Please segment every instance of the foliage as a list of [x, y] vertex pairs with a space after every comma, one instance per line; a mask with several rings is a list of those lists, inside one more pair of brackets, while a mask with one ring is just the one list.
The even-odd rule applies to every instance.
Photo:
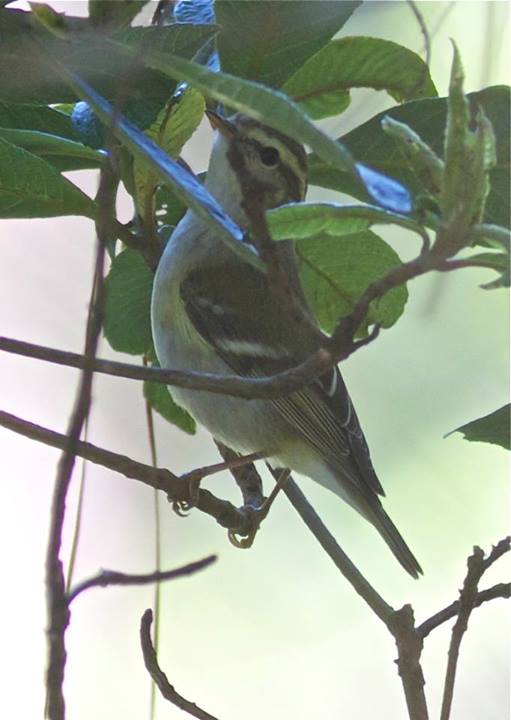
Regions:
[[[0, 2], [0, 217], [45, 217], [75, 214], [96, 219], [96, 205], [62, 172], [103, 166], [107, 146], [113, 149], [125, 186], [133, 198], [136, 218], [128, 231], [141, 226], [146, 233], [169, 232], [189, 205], [249, 263], [262, 264], [240, 241], [244, 234], [195, 178], [175, 160], [200, 123], [206, 102], [247, 113], [309, 146], [309, 182], [347, 194], [364, 204], [343, 206], [334, 203], [294, 204], [268, 212], [268, 224], [274, 240], [295, 238], [302, 283], [323, 328], [330, 333], [352, 308], [370, 284], [401, 263], [398, 255], [374, 232], [379, 224], [395, 224], [416, 232], [425, 241], [427, 230], [436, 232], [436, 249], [446, 257], [491, 268], [498, 274], [487, 289], [509, 284], [509, 87], [492, 87], [464, 96], [462, 64], [455, 50], [449, 98], [439, 98], [426, 65], [418, 55], [395, 43], [368, 37], [337, 36], [360, 2], [240, 2], [225, 0], [216, 4], [216, 26], [209, 4], [196, 16], [185, 8], [175, 23], [157, 27], [130, 27], [133, 19], [146, 3], [142, 0], [90, 3], [90, 19], [68, 17], [40, 5], [27, 14]], [[104, 330], [111, 347], [121, 352], [151, 357], [150, 300], [153, 273], [134, 244], [115, 255], [108, 275]], [[398, 104], [334, 141], [311, 120], [343, 114], [350, 102], [350, 89], [361, 87], [388, 92]], [[364, 334], [373, 323], [388, 328], [403, 314], [409, 290], [402, 284], [373, 303], [359, 333]], [[144, 396], [158, 412], [187, 432], [194, 432], [193, 420], [172, 402], [163, 385], [145, 384]], [[503, 444], [493, 427], [505, 416], [500, 412], [491, 416], [459, 428], [468, 438]], [[484, 246], [484, 252], [469, 254], [475, 244]]]

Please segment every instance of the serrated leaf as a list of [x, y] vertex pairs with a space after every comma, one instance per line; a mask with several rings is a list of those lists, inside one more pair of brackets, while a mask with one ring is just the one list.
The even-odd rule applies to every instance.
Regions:
[[[336, 237], [324, 235], [295, 242], [300, 276], [306, 295], [322, 328], [327, 332], [332, 332], [340, 318], [348, 314], [370, 283], [382, 277], [391, 269], [400, 263], [400, 259], [393, 249], [371, 231], [367, 230], [353, 234]], [[366, 327], [361, 329], [364, 335], [368, 325], [378, 323], [383, 327], [389, 327], [395, 323], [402, 313], [408, 296], [406, 286], [401, 286], [393, 289], [376, 302], [372, 304], [367, 318]]]
[[395, 181], [357, 162], [342, 144], [334, 141], [312, 123], [296, 104], [291, 101], [283, 94], [256, 83], [238, 78], [228, 74], [212, 71], [195, 63], [176, 56], [172, 57], [148, 50], [144, 62], [149, 66], [173, 77], [187, 81], [206, 95], [234, 109], [242, 112], [294, 138], [301, 143], [309, 145], [324, 161], [349, 174], [355, 184], [363, 185], [366, 193], [384, 207], [394, 212], [407, 213], [411, 210], [410, 196], [406, 188]]
[[188, 412], [174, 401], [167, 386], [159, 383], [145, 381], [143, 385], [143, 390], [144, 396], [154, 410], [170, 423], [176, 426], [185, 432], [192, 435], [196, 433], [196, 422]]
[[112, 348], [117, 351], [135, 355], [142, 355], [150, 348], [152, 340], [150, 317], [150, 308], [153, 278], [153, 274], [144, 261], [140, 253], [127, 248], [114, 258], [106, 280], [106, 293], [104, 327], [104, 334]]
[[[171, 157], [177, 158], [182, 148], [196, 130], [204, 115], [205, 105], [203, 96], [195, 88], [190, 87], [173, 99], [161, 111], [153, 124], [145, 133]], [[147, 169], [145, 165], [135, 159], [133, 169], [133, 175], [135, 190], [135, 201], [137, 209], [141, 217], [145, 216], [149, 201], [151, 209], [154, 201], [153, 197], [155, 189], [158, 184], [158, 179], [156, 175]]]
[[400, 102], [420, 97], [438, 95], [426, 64], [417, 54], [399, 44], [377, 38], [365, 37], [347, 37], [331, 41], [312, 57], [291, 77], [287, 80], [282, 89], [296, 101], [314, 120], [342, 113], [348, 107], [350, 100], [349, 89], [360, 87], [372, 88], [376, 90], [385, 90], [396, 100]]
[[0, 137], [0, 217], [9, 218], [51, 217], [65, 215], [83, 215], [92, 219], [95, 215], [95, 202], [64, 177], [49, 163], [24, 149], [10, 143]]
[[461, 426], [449, 433], [449, 435], [455, 432], [461, 432], [467, 440], [475, 442], [482, 442], [499, 445], [507, 450], [511, 449], [511, 438], [510, 419], [511, 405], [508, 404], [495, 411], [485, 416]]
[[280, 87], [305, 61], [322, 47], [346, 22], [361, 2], [331, 1], [279, 2], [271, 1], [223, 0], [215, 5], [218, 22], [222, 29], [217, 40], [222, 69], [237, 76], [258, 81], [276, 88]]
[[0, 138], [25, 149], [54, 165], [58, 165], [59, 170], [65, 170], [89, 168], [99, 168], [103, 163], [105, 155], [76, 141], [43, 132], [31, 130], [4, 128], [0, 127]]
[[[443, 137], [446, 120], [446, 98], [427, 99], [412, 101], [385, 111], [344, 136], [340, 139], [355, 157], [400, 181], [418, 198], [426, 189], [421, 179], [417, 177], [395, 143], [391, 142], [381, 126], [382, 121], [387, 115], [411, 127], [432, 149], [439, 157], [443, 157]], [[481, 106], [493, 127], [496, 139], [497, 166], [490, 172], [491, 190], [486, 202], [484, 222], [509, 227], [510, 221], [510, 136], [509, 132], [510, 118], [510, 88], [506, 86], [493, 86], [467, 96], [472, 107]], [[336, 168], [316, 154], [309, 157], [309, 183], [343, 192], [363, 200], [365, 195], [349, 173]]]

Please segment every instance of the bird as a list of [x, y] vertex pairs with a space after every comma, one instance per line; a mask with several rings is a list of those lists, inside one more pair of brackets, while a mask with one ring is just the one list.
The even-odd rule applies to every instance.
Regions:
[[[317, 328], [300, 283], [292, 240], [275, 244], [282, 267], [310, 322], [306, 324], [275, 298], [264, 270], [246, 262], [227, 246], [206, 221], [189, 209], [174, 229], [164, 249], [156, 271], [151, 302], [151, 321], [155, 350], [161, 367], [224, 375], [233, 373], [245, 377], [269, 376], [299, 365], [319, 349]], [[404, 569], [416, 579], [423, 570], [383, 507], [380, 497], [385, 495], [371, 461], [368, 446], [339, 368], [334, 367], [316, 380], [286, 396], [273, 399], [248, 399], [173, 386], [171, 395], [219, 442], [242, 454], [261, 453], [272, 468], [286, 468], [309, 477], [335, 493], [374, 526]], [[240, 112], [229, 117], [207, 111], [215, 134], [205, 185], [226, 212], [244, 231], [249, 229], [241, 174], [260, 189], [265, 210], [304, 199], [307, 186], [307, 161], [304, 147], [292, 138]], [[233, 157], [242, 169], [234, 166]]]

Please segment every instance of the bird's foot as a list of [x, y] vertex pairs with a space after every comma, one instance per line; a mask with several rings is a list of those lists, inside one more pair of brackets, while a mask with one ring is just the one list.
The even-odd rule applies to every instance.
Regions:
[[188, 484], [188, 498], [180, 500], [172, 500], [172, 508], [177, 515], [181, 517], [187, 516], [191, 509], [197, 506], [199, 498], [200, 485], [203, 476], [201, 472], [192, 471], [180, 477]]
[[231, 528], [228, 532], [228, 537], [231, 544], [240, 549], [246, 549], [252, 546], [253, 542], [261, 524], [268, 514], [270, 509], [278, 494], [289, 477], [290, 470], [284, 469], [271, 493], [264, 501], [262, 505], [257, 508], [250, 506], [245, 506], [242, 511], [247, 515], [248, 532], [241, 535]]

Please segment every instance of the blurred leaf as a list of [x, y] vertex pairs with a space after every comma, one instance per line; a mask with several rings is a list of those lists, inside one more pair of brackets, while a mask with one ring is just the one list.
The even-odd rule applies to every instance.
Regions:
[[144, 261], [140, 253], [127, 248], [114, 258], [106, 280], [106, 294], [104, 328], [104, 334], [112, 348], [117, 351], [135, 355], [141, 355], [148, 351], [152, 342], [152, 338], [150, 318], [150, 308], [153, 278], [153, 274]]
[[122, 27], [129, 24], [150, 0], [89, 0], [89, 17], [93, 25], [101, 27]]
[[78, 188], [57, 172], [55, 168], [44, 160], [21, 148], [8, 142], [0, 136], [0, 217], [13, 218], [53, 217], [63, 215], [83, 215], [93, 219], [95, 215], [95, 203]]
[[404, 227], [422, 235], [422, 228], [416, 222], [405, 216], [392, 213], [375, 206], [365, 205], [358, 205], [354, 206], [331, 203], [290, 203], [271, 210], [266, 214], [273, 240], [280, 240], [294, 238], [306, 238], [324, 233], [330, 235], [336, 236], [358, 232], [369, 228], [372, 224], [394, 224]]
[[[243, 242], [244, 233], [223, 210], [219, 204], [194, 175], [182, 167], [124, 117], [118, 116], [112, 130], [115, 136], [134, 157], [147, 164], [147, 168], [155, 173], [161, 182], [170, 186], [178, 198], [210, 224], [232, 250], [246, 261], [259, 267], [263, 266], [260, 260]], [[104, 123], [111, 123], [114, 113], [112, 106], [77, 75], [68, 74], [68, 80], [76, 90], [91, 106]]]
[[[176, 426], [185, 432], [192, 435], [196, 433], [196, 422], [188, 412], [174, 401], [168, 387], [160, 383], [145, 381], [143, 385], [143, 391], [145, 399], [149, 402], [150, 406], [166, 420], [170, 423]], [[158, 361], [154, 361], [153, 367], [159, 367]]]
[[[204, 115], [205, 103], [203, 96], [193, 88], [189, 87], [170, 100], [171, 101], [162, 110], [153, 124], [145, 133], [172, 158], [177, 158], [182, 148], [196, 130]], [[152, 213], [154, 190], [159, 183], [157, 176], [139, 161], [135, 160], [133, 167], [133, 175], [135, 191], [135, 201], [137, 210], [141, 217], [145, 216], [147, 200], [150, 200]]]
[[216, 2], [215, 7], [218, 22], [222, 29], [217, 41], [222, 71], [278, 88], [310, 57], [315, 53], [345, 24], [360, 2], [310, 0], [299, 2], [288, 2], [249, 0], [221, 0]]
[[[84, 145], [69, 139], [46, 133], [32, 130], [7, 129], [0, 127], [0, 138], [25, 149], [38, 156], [43, 158], [49, 163], [54, 164], [54, 160], [58, 158], [58, 170], [65, 170], [88, 168], [96, 168], [102, 165], [104, 158], [103, 154]], [[76, 163], [78, 159], [78, 168]]]
[[31, 105], [15, 104], [0, 102], [0, 127], [14, 129], [34, 130], [55, 135], [73, 140], [79, 140], [78, 136], [68, 115], [57, 109], [48, 107], [44, 105]]
[[499, 409], [485, 416], [470, 422], [450, 432], [448, 436], [455, 432], [461, 432], [468, 441], [484, 442], [499, 445], [506, 449], [511, 449], [511, 441], [510, 418], [511, 405], [507, 404]]
[[226, 74], [212, 71], [193, 62], [177, 57], [164, 56], [160, 53], [148, 51], [145, 58], [147, 65], [173, 77], [183, 79], [202, 91], [205, 95], [259, 120], [309, 146], [325, 161], [349, 173], [354, 184], [362, 184], [369, 196], [388, 209], [395, 212], [406, 213], [411, 210], [411, 203], [408, 191], [403, 186], [391, 179], [355, 161], [343, 145], [334, 141], [312, 123], [296, 104], [291, 101], [283, 94], [255, 83]]
[[343, 112], [350, 103], [349, 88], [368, 87], [377, 90], [385, 90], [396, 100], [400, 102], [424, 96], [436, 96], [437, 92], [431, 79], [427, 65], [417, 54], [399, 44], [377, 38], [365, 37], [347, 37], [331, 41], [312, 57], [292, 76], [287, 80], [282, 89], [296, 101], [314, 120]]
[[[432, 149], [438, 156], [443, 157], [443, 141], [446, 119], [446, 98], [412, 101], [390, 109], [376, 116], [340, 139], [354, 156], [399, 180], [417, 196], [424, 192], [423, 183], [416, 176], [398, 148], [381, 128], [381, 121], [387, 115], [411, 127]], [[493, 86], [467, 96], [472, 107], [481, 106], [492, 125], [496, 137], [497, 165], [490, 173], [491, 190], [486, 203], [485, 222], [509, 227], [510, 221], [510, 174], [510, 147], [509, 136], [510, 114], [510, 88], [506, 86]], [[333, 167], [316, 153], [309, 157], [309, 183], [341, 191], [358, 198], [365, 198], [360, 188], [349, 173]]]
[[[74, 101], [77, 97], [47, 59], [54, 58], [73, 71], [78, 72], [108, 98], [116, 98], [120, 81], [129, 102], [149, 105], [153, 113], [151, 122], [176, 87], [158, 74], [143, 67], [140, 60], [147, 47], [188, 57], [192, 57], [208, 38], [215, 34], [216, 26], [178, 25], [164, 27], [130, 28], [118, 31], [112, 35], [118, 43], [113, 44], [104, 36], [89, 29], [87, 19], [66, 17], [66, 21], [73, 29], [66, 40], [59, 39], [41, 28], [34, 27], [30, 21], [30, 14], [18, 11], [4, 10], [0, 17], [0, 98], [8, 102], [27, 103], [53, 103]], [[125, 52], [124, 46], [137, 51], [137, 57]]]
[[[300, 276], [306, 295], [322, 328], [327, 332], [332, 332], [341, 317], [348, 315], [369, 284], [382, 277], [391, 269], [400, 263], [400, 259], [393, 249], [371, 231], [366, 230], [357, 233], [335, 237], [324, 235], [297, 241], [296, 247]], [[368, 325], [378, 323], [383, 327], [391, 327], [402, 314], [408, 295], [405, 285], [393, 289], [380, 299], [372, 304], [363, 330], [364, 335]]]

